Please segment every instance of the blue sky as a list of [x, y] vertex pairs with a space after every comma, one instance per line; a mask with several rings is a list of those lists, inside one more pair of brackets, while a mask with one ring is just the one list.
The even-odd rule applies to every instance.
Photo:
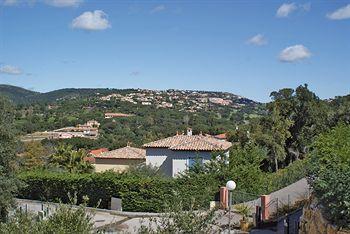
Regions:
[[60, 0], [0, 0], [0, 83], [11, 84], [42, 92], [67, 87], [104, 87], [113, 88], [186, 89], [227, 91], [263, 102], [269, 101], [269, 92], [285, 87], [294, 87], [305, 83], [322, 98], [350, 94], [350, 1], [325, 0], [321, 1], [219, 1], [180, 0], [174, 1]]

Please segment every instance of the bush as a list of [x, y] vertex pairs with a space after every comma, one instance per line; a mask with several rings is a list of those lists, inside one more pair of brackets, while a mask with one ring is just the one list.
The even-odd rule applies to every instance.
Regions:
[[48, 217], [48, 219], [42, 220], [39, 217], [39, 216], [32, 213], [28, 213], [21, 211], [17, 211], [10, 217], [8, 221], [4, 223], [0, 223], [0, 234], [15, 234], [19, 233], [24, 234], [34, 234], [57, 233], [62, 234], [75, 233], [79, 233], [86, 234], [93, 233], [93, 214], [87, 213], [84, 206], [80, 206], [75, 208], [69, 205], [65, 205], [61, 204], [53, 214]]
[[[196, 234], [213, 233], [213, 225], [215, 225], [217, 220], [219, 217], [215, 215], [215, 210], [196, 211], [194, 208], [192, 203], [189, 208], [186, 208], [182, 202], [182, 198], [178, 197], [173, 200], [169, 202], [165, 210], [166, 212], [165, 214], [159, 217], [151, 218], [147, 226], [142, 223], [140, 229], [136, 232], [143, 234], [150, 234], [181, 233]], [[220, 230], [216, 230], [217, 232]]]
[[314, 149], [311, 155], [311, 166], [309, 172], [309, 180], [315, 195], [324, 208], [324, 213], [326, 217], [335, 224], [341, 227], [350, 227], [350, 147], [350, 125], [339, 125], [327, 133], [320, 135], [314, 145]]
[[26, 172], [19, 175], [20, 179], [29, 185], [20, 191], [20, 198], [37, 200], [58, 202], [59, 200], [65, 203], [69, 202], [68, 194], [77, 194], [78, 199], [78, 203], [81, 203], [84, 196], [89, 197], [88, 206], [95, 206], [100, 202], [100, 208], [108, 208], [111, 197], [117, 197], [123, 199], [123, 209], [126, 211], [137, 211], [158, 212], [163, 210], [164, 203], [171, 195], [174, 189], [174, 182], [170, 179], [158, 177], [148, 178], [134, 176], [127, 174], [117, 174], [112, 172], [88, 174], [57, 173], [44, 171], [35, 171], [31, 172]]

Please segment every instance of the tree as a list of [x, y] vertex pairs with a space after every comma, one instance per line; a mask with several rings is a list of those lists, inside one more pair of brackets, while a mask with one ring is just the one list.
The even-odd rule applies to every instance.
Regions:
[[312, 92], [308, 88], [307, 84], [297, 87], [295, 90], [291, 89], [283, 89], [271, 93], [272, 102], [267, 105], [269, 113], [272, 113], [276, 108], [280, 112], [281, 118], [292, 122], [288, 129], [291, 135], [287, 140], [286, 138], [285, 146], [286, 150], [289, 155], [289, 162], [300, 158], [300, 156], [304, 155], [308, 152], [309, 146], [312, 143], [316, 136], [326, 130], [329, 126], [329, 116], [330, 110], [328, 105], [325, 101], [321, 100]]
[[38, 141], [30, 141], [32, 142], [25, 143], [25, 149], [23, 153], [24, 165], [25, 168], [27, 169], [31, 169], [44, 166], [45, 160], [44, 162], [44, 157], [47, 156], [48, 153], [44, 146]]
[[274, 107], [270, 112], [268, 116], [264, 117], [260, 120], [260, 125], [257, 125], [251, 135], [254, 141], [268, 149], [268, 159], [274, 166], [274, 170], [278, 171], [279, 167], [279, 163], [284, 163], [287, 154], [285, 148], [287, 139], [291, 137], [289, 129], [292, 124], [291, 120], [282, 116], [278, 106], [274, 106]]
[[87, 152], [81, 149], [79, 150], [73, 150], [71, 145], [64, 145], [62, 144], [55, 148], [55, 153], [50, 156], [49, 161], [49, 166], [56, 167], [67, 171], [73, 173], [88, 173], [92, 172], [94, 168], [92, 164], [84, 159], [87, 157]]
[[317, 199], [321, 203], [324, 208], [324, 213], [328, 219], [332, 221], [340, 227], [350, 227], [350, 156], [350, 126], [348, 125], [340, 124], [330, 131], [320, 135], [313, 145], [314, 150], [311, 153], [309, 176], [309, 182]]
[[14, 165], [16, 161], [16, 156], [15, 152], [16, 144], [15, 135], [13, 131], [13, 108], [11, 104], [6, 100], [0, 96], [0, 221], [6, 220], [7, 214], [10, 208], [14, 201], [13, 198], [14, 194], [16, 193], [20, 184], [16, 178], [14, 174]]

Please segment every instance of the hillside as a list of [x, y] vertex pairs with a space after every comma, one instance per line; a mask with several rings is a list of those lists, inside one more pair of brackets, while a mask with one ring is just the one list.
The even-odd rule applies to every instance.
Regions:
[[[112, 149], [124, 146], [130, 141], [139, 146], [146, 142], [174, 135], [178, 131], [185, 131], [187, 127], [193, 128], [194, 133], [206, 133], [214, 135], [235, 129], [238, 124], [248, 122], [249, 120], [265, 113], [265, 105], [231, 93], [223, 92], [180, 90], [165, 90], [161, 91], [140, 89], [62, 89], [44, 93], [35, 92], [12, 86], [1, 85], [0, 93], [8, 97], [17, 104], [15, 109], [16, 115], [15, 125], [19, 135], [31, 134], [37, 132], [43, 132], [83, 124], [90, 120], [97, 120], [101, 125], [98, 140], [84, 139], [73, 139], [70, 143], [77, 147], [106, 147]], [[105, 113], [121, 113], [125, 117], [106, 118]]]
[[36, 96], [40, 95], [40, 93], [33, 91], [28, 90], [20, 87], [8, 85], [1, 85], [0, 83], [0, 94], [7, 97], [16, 103], [25, 103], [28, 101], [26, 100], [31, 100]]
[[0, 94], [8, 97], [14, 102], [18, 104], [49, 103], [65, 100], [90, 97], [96, 97], [101, 101], [108, 102], [106, 101], [117, 100], [135, 104], [148, 105], [154, 105], [158, 107], [169, 108], [178, 108], [194, 112], [198, 110], [207, 110], [217, 106], [239, 109], [246, 106], [255, 106], [260, 104], [257, 102], [237, 95], [225, 92], [198, 91], [186, 90], [168, 90], [160, 91], [156, 90], [134, 89], [111, 89], [107, 88], [91, 89], [84, 88], [76, 89], [73, 88], [61, 89], [45, 93], [41, 93], [28, 90], [19, 87], [7, 85], [0, 85]]
[[85, 88], [79, 89], [69, 88], [56, 90], [44, 93], [37, 92], [25, 89], [20, 87], [8, 85], [0, 85], [0, 95], [4, 95], [17, 104], [29, 104], [38, 102], [39, 103], [49, 103], [54, 102], [58, 100], [64, 99], [68, 99], [93, 95], [96, 93], [108, 93], [112, 91], [108, 88], [102, 89], [83, 89]]

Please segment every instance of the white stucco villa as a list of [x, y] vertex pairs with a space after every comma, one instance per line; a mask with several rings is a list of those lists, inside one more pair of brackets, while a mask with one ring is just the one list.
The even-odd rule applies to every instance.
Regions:
[[188, 130], [186, 135], [177, 135], [145, 144], [143, 146], [146, 150], [146, 164], [159, 167], [166, 175], [174, 177], [179, 173], [189, 169], [196, 161], [198, 159], [204, 162], [211, 160], [212, 153], [216, 151], [224, 151], [228, 156], [228, 150], [233, 144], [223, 139], [219, 139], [213, 136], [205, 135], [192, 135], [192, 131]]

